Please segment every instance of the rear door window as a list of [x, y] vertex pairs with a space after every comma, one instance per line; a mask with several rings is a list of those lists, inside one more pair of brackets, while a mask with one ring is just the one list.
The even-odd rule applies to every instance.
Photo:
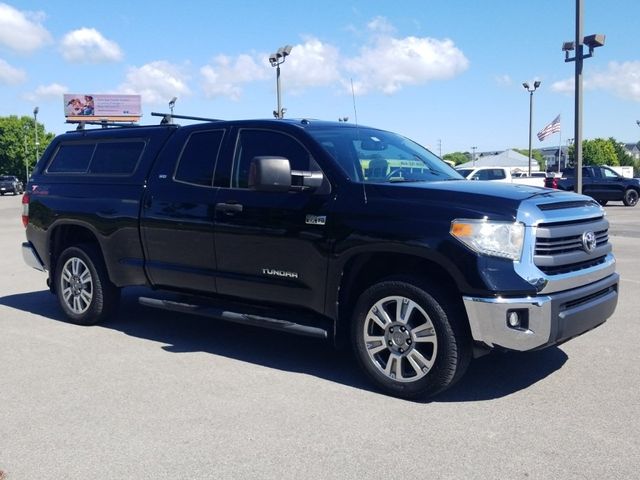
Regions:
[[174, 177], [175, 181], [204, 186], [212, 186], [214, 170], [224, 135], [224, 130], [194, 132], [189, 138], [183, 150], [178, 163]]

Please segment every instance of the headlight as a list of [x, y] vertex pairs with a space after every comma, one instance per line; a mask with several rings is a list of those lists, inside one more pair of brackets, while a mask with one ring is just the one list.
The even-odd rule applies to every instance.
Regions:
[[481, 254], [505, 258], [513, 260], [519, 260], [521, 255], [524, 241], [524, 235], [525, 229], [524, 224], [516, 222], [501, 222], [485, 220], [458, 219], [453, 221], [452, 220], [450, 233], [456, 238], [473, 250]]

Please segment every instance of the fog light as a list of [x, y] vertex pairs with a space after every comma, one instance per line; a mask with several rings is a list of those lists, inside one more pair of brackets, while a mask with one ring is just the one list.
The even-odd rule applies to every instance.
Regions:
[[520, 316], [517, 311], [511, 311], [507, 313], [507, 323], [509, 327], [514, 328], [519, 328], [521, 325], [521, 321]]
[[508, 327], [513, 329], [520, 330], [524, 331], [529, 329], [529, 312], [527, 308], [520, 308], [518, 309], [511, 309], [506, 312], [506, 322]]

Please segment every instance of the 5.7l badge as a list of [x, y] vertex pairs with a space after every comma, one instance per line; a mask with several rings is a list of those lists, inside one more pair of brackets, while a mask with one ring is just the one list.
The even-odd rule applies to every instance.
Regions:
[[326, 216], [308, 215], [306, 215], [305, 222], [306, 224], [313, 225], [325, 225], [326, 223]]

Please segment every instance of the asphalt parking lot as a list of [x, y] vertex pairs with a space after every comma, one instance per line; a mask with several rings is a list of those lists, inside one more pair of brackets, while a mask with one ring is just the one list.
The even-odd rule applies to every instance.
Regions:
[[477, 359], [459, 384], [431, 402], [411, 402], [388, 397], [371, 390], [348, 353], [338, 352], [317, 341], [205, 319], [150, 310], [137, 305], [136, 290], [125, 293], [123, 305], [114, 319], [103, 326], [81, 327], [67, 323], [46, 288], [44, 275], [25, 266], [19, 252], [24, 233], [20, 220], [20, 197], [0, 197], [0, 468], [8, 479], [137, 479], [288, 478], [575, 479], [638, 479], [640, 468], [640, 331], [638, 323], [640, 304], [640, 207], [623, 207], [615, 202], [606, 207], [621, 280], [621, 295], [616, 313], [601, 327], [562, 346], [524, 354], [497, 354]]

